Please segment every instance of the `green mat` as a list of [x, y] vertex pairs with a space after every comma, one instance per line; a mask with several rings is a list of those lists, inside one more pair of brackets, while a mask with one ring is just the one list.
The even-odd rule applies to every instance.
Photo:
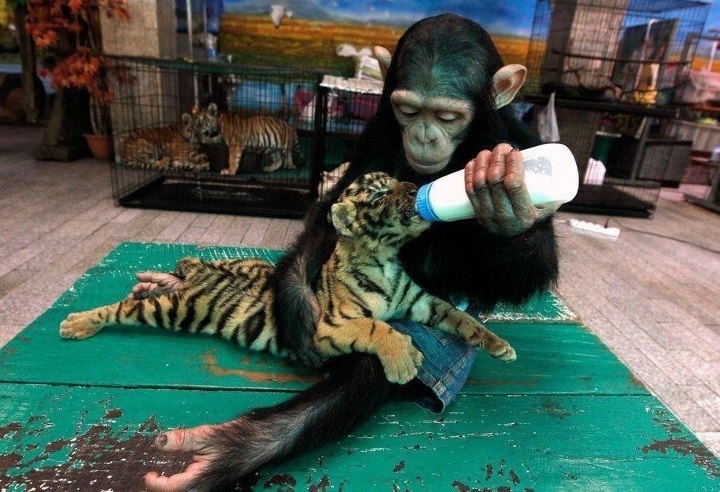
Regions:
[[[391, 403], [349, 437], [284, 465], [270, 468], [248, 479], [247, 486], [259, 490], [614, 490], [719, 490], [720, 463], [595, 337], [578, 323], [574, 314], [549, 292], [518, 310], [504, 306], [489, 316], [494, 330], [513, 344], [519, 360], [508, 365], [480, 355], [460, 397], [443, 415], [433, 415], [406, 402]], [[164, 456], [151, 448], [151, 436], [160, 429], [224, 421], [249, 408], [277, 403], [318, 378], [316, 373], [268, 356], [247, 352], [223, 340], [140, 328], [126, 329], [110, 327], [91, 339], [77, 342], [60, 340], [57, 326], [68, 313], [117, 300], [130, 290], [136, 270], [170, 270], [183, 255], [215, 259], [233, 256], [260, 256], [275, 262], [282, 251], [133, 243], [121, 244], [70, 288], [53, 306], [0, 351], [0, 490], [140, 490], [142, 475], [149, 469], [177, 471], [188, 457]]]

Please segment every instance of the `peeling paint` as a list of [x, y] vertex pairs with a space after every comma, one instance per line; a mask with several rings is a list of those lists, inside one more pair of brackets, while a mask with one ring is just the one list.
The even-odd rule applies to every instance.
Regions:
[[313, 383], [323, 380], [322, 376], [316, 376], [296, 374], [291, 372], [285, 373], [262, 372], [235, 368], [225, 368], [220, 366], [217, 357], [213, 351], [206, 351], [202, 357], [203, 361], [207, 370], [216, 376], [241, 376], [252, 382], [267, 382], [288, 383], [292, 382]]
[[[180, 472], [191, 460], [193, 453], [163, 454], [153, 448], [152, 439], [159, 430], [152, 416], [126, 439], [121, 439], [127, 429], [115, 432], [105, 419], [92, 425], [84, 432], [71, 439], [60, 439], [47, 443], [38, 454], [30, 457], [14, 448], [0, 457], [3, 487], [16, 487], [22, 490], [61, 490], [66, 491], [115, 490], [122, 483], [140, 488], [144, 474], [152, 468], [169, 474]], [[47, 416], [31, 416], [25, 425], [14, 423], [4, 427], [16, 432], [27, 432], [29, 427], [39, 424], [43, 426], [51, 425]], [[123, 414], [118, 410], [110, 410], [106, 415], [114, 416]], [[59, 463], [54, 466], [33, 466], [39, 463]], [[19, 441], [16, 447], [26, 448]], [[53, 457], [61, 452], [62, 459]]]
[[316, 484], [309, 485], [308, 492], [325, 492], [331, 485], [330, 481], [327, 475], [323, 475], [322, 479]]
[[4, 438], [7, 434], [18, 432], [22, 430], [22, 427], [20, 423], [16, 422], [12, 422], [2, 427], [0, 427], [0, 438]]
[[564, 419], [572, 415], [572, 414], [569, 410], [565, 409], [557, 402], [549, 399], [545, 399], [542, 403], [542, 408], [544, 412], [550, 415], [559, 419]]
[[714, 454], [707, 448], [700, 444], [696, 441], [682, 438], [659, 440], [654, 440], [653, 444], [642, 447], [641, 450], [646, 454], [652, 451], [658, 452], [666, 454], [671, 450], [684, 456], [691, 455], [694, 457], [694, 463], [699, 466], [705, 469], [711, 477], [720, 478], [720, 468], [717, 464]]
[[0, 471], [4, 475], [12, 468], [19, 466], [22, 459], [22, 455], [16, 452], [12, 452], [4, 455], [0, 455]]
[[459, 492], [469, 492], [471, 491], [470, 487], [463, 483], [459, 481], [455, 480], [452, 484], [452, 486], [456, 488]]
[[106, 412], [105, 416], [105, 420], [115, 420], [119, 418], [123, 415], [123, 412], [119, 409], [110, 409]]
[[677, 419], [668, 412], [662, 411], [654, 411], [653, 421], [660, 425], [662, 428], [670, 434], [682, 433], [681, 425]]
[[293, 491], [297, 483], [296, 480], [292, 475], [288, 474], [277, 474], [265, 482], [264, 488], [279, 487], [279, 491]]

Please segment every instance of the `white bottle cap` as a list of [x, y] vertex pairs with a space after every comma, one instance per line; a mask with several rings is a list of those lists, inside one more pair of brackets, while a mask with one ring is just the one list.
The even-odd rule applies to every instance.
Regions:
[[432, 182], [421, 186], [418, 190], [416, 198], [416, 210], [422, 219], [426, 221], [433, 222], [441, 221], [439, 220], [441, 219], [434, 214], [430, 205], [429, 195], [430, 189], [433, 183]]

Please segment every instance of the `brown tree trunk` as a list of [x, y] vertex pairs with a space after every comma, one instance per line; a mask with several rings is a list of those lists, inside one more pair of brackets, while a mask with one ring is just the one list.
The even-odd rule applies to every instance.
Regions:
[[[52, 160], [69, 161], [90, 155], [83, 133], [90, 133], [89, 110], [89, 97], [87, 91], [75, 89], [58, 89], [54, 95], [49, 110], [44, 134], [41, 142], [32, 152], [33, 157], [39, 160]], [[25, 77], [37, 81], [36, 75], [34, 46], [31, 39], [25, 30], [25, 12], [18, 12], [16, 19], [18, 26], [22, 25], [24, 36], [27, 40], [28, 51], [21, 51], [23, 63], [23, 88], [25, 91]], [[69, 39], [60, 39], [57, 44], [58, 48], [58, 56], [62, 56], [72, 44]], [[25, 7], [19, 7], [17, 11], [22, 11]], [[38, 100], [32, 99], [36, 105]], [[33, 86], [32, 82], [28, 85]]]
[[22, 85], [23, 101], [25, 112], [25, 120], [29, 123], [39, 123], [43, 117], [39, 101], [46, 97], [44, 93], [38, 93], [40, 88], [37, 83], [36, 62], [36, 56], [33, 42], [25, 27], [26, 22], [27, 10], [26, 6], [20, 5], [14, 11], [15, 22], [18, 34], [18, 40], [22, 69], [21, 79]]
[[87, 92], [75, 89], [63, 89], [57, 91], [54, 97], [42, 142], [32, 152], [33, 157], [39, 160], [52, 160], [69, 161], [91, 155], [82, 134], [90, 132], [88, 96]]

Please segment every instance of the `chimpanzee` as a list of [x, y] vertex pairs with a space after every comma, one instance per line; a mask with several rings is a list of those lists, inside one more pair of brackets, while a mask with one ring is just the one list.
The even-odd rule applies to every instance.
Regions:
[[[383, 170], [403, 180], [423, 184], [456, 170], [465, 169], [466, 188], [478, 218], [450, 223], [437, 223], [402, 249], [401, 258], [408, 273], [428, 291], [459, 303], [467, 300], [475, 311], [488, 310], [499, 301], [519, 303], [556, 282], [558, 267], [557, 248], [551, 219], [556, 206], [537, 208], [531, 204], [525, 183], [522, 155], [515, 150], [541, 143], [515, 117], [509, 105], [523, 83], [526, 72], [522, 65], [504, 65], [488, 33], [475, 22], [450, 13], [418, 21], [400, 39], [393, 57], [383, 48], [375, 51], [385, 69], [385, 84], [378, 110], [359, 139], [350, 167], [335, 188], [309, 212], [303, 232], [277, 269], [274, 282], [277, 298], [275, 314], [282, 327], [282, 342], [307, 364], [318, 361], [311, 342], [316, 319], [313, 285], [337, 238], [326, 216], [330, 206], [342, 189], [364, 172]], [[441, 411], [459, 391], [474, 361], [475, 349], [456, 339], [438, 339], [438, 332], [400, 320], [392, 326], [408, 334], [426, 357], [417, 378], [402, 387], [388, 383], [378, 360], [373, 355], [351, 354], [334, 359], [327, 368], [329, 376], [278, 406], [253, 410], [227, 423], [165, 432], [156, 437], [156, 446], [163, 451], [194, 451], [196, 460], [181, 473], [167, 477], [151, 472], [145, 476], [146, 486], [152, 490], [222, 490], [265, 464], [276, 463], [343, 436], [363, 422], [389, 398], [396, 395], [412, 399], [433, 411]]]

